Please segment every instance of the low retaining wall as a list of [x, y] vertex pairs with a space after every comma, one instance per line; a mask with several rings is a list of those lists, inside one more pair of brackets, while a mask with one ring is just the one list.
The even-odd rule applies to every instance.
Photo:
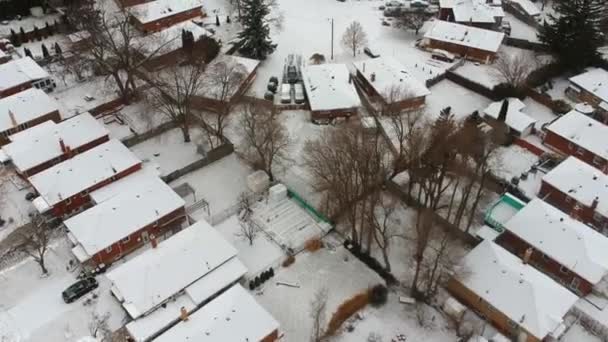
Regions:
[[496, 101], [501, 100], [494, 91], [478, 83], [468, 79], [452, 71], [447, 70], [446, 73], [446, 78], [453, 82], [466, 88], [472, 91], [482, 95], [492, 100], [492, 101]]
[[234, 147], [231, 143], [227, 143], [207, 152], [207, 156], [171, 173], [162, 177], [161, 178], [167, 183], [179, 178], [184, 175], [199, 169], [216, 161], [230, 154], [234, 151]]
[[133, 136], [126, 138], [122, 140], [123, 144], [128, 147], [131, 147], [144, 141], [152, 138], [168, 131], [179, 126], [172, 120], [162, 124], [152, 129], [141, 134], [137, 134]]
[[527, 150], [538, 156], [540, 156], [546, 152], [542, 149], [522, 139], [518, 138], [514, 139], [514, 144], [526, 149]]
[[544, 44], [537, 42], [528, 41], [528, 40], [511, 37], [507, 37], [505, 41], [505, 45], [513, 46], [518, 48], [530, 50], [538, 52], [543, 52], [547, 50], [547, 48]]

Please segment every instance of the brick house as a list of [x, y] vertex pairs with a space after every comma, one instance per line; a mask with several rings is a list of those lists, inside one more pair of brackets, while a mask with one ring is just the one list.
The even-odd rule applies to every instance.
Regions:
[[157, 32], [179, 23], [200, 17], [205, 16], [202, 7], [202, 0], [156, 0], [132, 6], [128, 8], [132, 24], [140, 31], [145, 34]]
[[592, 105], [597, 110], [599, 115], [599, 119], [606, 123], [608, 119], [608, 71], [600, 68], [590, 68], [585, 72], [570, 78], [569, 81], [570, 82], [569, 86], [566, 90], [566, 94], [580, 102], [585, 102]]
[[350, 76], [347, 66], [344, 64], [321, 64], [319, 65], [310, 65], [302, 67], [302, 76], [304, 89], [311, 111], [311, 117], [313, 121], [322, 120], [330, 120], [337, 117], [349, 117], [357, 114], [361, 102]]
[[1, 49], [0, 50], [0, 64], [3, 64], [11, 60], [11, 55], [6, 53]]
[[10, 141], [9, 137], [14, 134], [35, 126], [47, 121], [59, 122], [61, 119], [58, 103], [43, 91], [35, 88], [31, 88], [18, 93], [0, 99], [0, 146], [7, 145]]
[[227, 104], [231, 105], [238, 101], [240, 96], [244, 94], [255, 78], [259, 64], [258, 60], [251, 59], [237, 56], [225, 55], [221, 55], [214, 59], [206, 68], [201, 88], [205, 90], [203, 94], [194, 96], [192, 100], [192, 106], [198, 109], [216, 112], [222, 112]]
[[441, 20], [487, 29], [498, 29], [505, 15], [502, 6], [502, 0], [440, 0], [438, 18]]
[[382, 114], [395, 114], [399, 112], [416, 109], [424, 106], [426, 97], [431, 93], [424, 84], [414, 77], [411, 72], [392, 57], [382, 57], [360, 61], [353, 63], [356, 70], [356, 83], [371, 101], [380, 108], [378, 111]]
[[550, 172], [543, 176], [539, 193], [539, 197], [566, 213], [573, 213], [576, 219], [604, 233], [608, 232], [608, 176], [590, 165], [585, 163], [574, 157], [569, 157]]
[[149, 2], [154, 1], [156, 0], [116, 0], [119, 6], [123, 7], [128, 7], [146, 3]]
[[28, 178], [29, 182], [40, 196], [32, 202], [40, 213], [49, 213], [56, 217], [65, 217], [78, 211], [91, 203], [90, 193], [141, 169], [141, 161], [119, 141], [112, 139], [104, 143]]
[[546, 133], [542, 143], [559, 153], [568, 156], [573, 156], [591, 165], [605, 173], [608, 173], [608, 126], [574, 110], [560, 117], [545, 127]]
[[181, 230], [181, 224], [185, 219], [184, 200], [159, 178], [154, 176], [140, 178], [136, 183], [126, 188], [120, 193], [65, 221], [64, 223], [75, 246], [72, 250], [77, 259], [82, 263], [93, 266], [101, 264], [110, 264], [139, 248], [153, 239]]
[[533, 199], [512, 218], [504, 224], [505, 232], [496, 239], [496, 243], [523, 259], [567, 288], [577, 295], [584, 296], [590, 293], [595, 285], [599, 283], [608, 272], [608, 238], [540, 199]]
[[51, 120], [16, 134], [10, 137], [12, 142], [2, 147], [2, 151], [6, 154], [20, 176], [27, 178], [103, 143], [109, 141], [109, 133], [106, 128], [97, 121], [87, 112], [56, 124]]
[[33, 87], [47, 91], [52, 91], [55, 87], [55, 83], [49, 74], [37, 64], [34, 60], [29, 57], [13, 60], [0, 65], [0, 89], [0, 98], [6, 97], [20, 92]]
[[505, 37], [504, 33], [439, 20], [435, 20], [434, 25], [425, 33], [423, 45], [430, 49], [441, 49], [468, 59], [481, 62], [487, 64], [496, 59], [498, 50], [502, 43]]
[[462, 259], [459, 269], [448, 281], [447, 289], [456, 299], [478, 313], [506, 336], [518, 341], [534, 342], [545, 341], [552, 338], [557, 339], [563, 332], [563, 318], [579, 298], [548, 277], [493, 242], [485, 239]]

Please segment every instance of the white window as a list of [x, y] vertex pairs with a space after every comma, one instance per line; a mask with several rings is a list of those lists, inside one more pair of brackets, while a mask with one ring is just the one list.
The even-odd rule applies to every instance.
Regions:
[[562, 266], [560, 266], [560, 272], [566, 274], [570, 273], [569, 272], [569, 271], [566, 267]]
[[105, 250], [108, 254], [109, 253], [112, 251], [112, 246], [107, 247]]
[[576, 154], [581, 155], [583, 155], [585, 151], [583, 148], [579, 147], [576, 150]]
[[570, 284], [570, 288], [574, 290], [578, 290], [578, 288], [580, 284], [580, 279], [574, 277], [571, 282]]
[[595, 164], [597, 166], [601, 166], [603, 162], [603, 159], [602, 158], [598, 156], [594, 156], [593, 160], [593, 164]]
[[595, 212], [594, 211], [593, 216], [594, 221], [595, 221], [599, 223], [603, 221], [603, 218], [599, 213]]
[[128, 236], [124, 238], [120, 241], [124, 244], [127, 243], [130, 241], [130, 236]]
[[566, 196], [565, 200], [567, 203], [571, 203], [572, 202], [572, 198], [570, 196]]
[[72, 203], [71, 197], [70, 199], [69, 197], [66, 201], [66, 204], [69, 205]]

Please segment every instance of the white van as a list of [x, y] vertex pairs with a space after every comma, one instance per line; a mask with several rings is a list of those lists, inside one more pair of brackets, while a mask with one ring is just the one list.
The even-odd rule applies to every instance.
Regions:
[[284, 104], [291, 103], [291, 85], [286, 83], [285, 83], [281, 85], [281, 103], [286, 103]]
[[454, 61], [455, 57], [454, 55], [444, 50], [437, 49], [433, 49], [435, 50], [432, 50], [432, 58], [438, 60], [450, 63]]
[[301, 83], [297, 83], [294, 85], [295, 101], [298, 104], [304, 103], [305, 101], [304, 91], [303, 86]]

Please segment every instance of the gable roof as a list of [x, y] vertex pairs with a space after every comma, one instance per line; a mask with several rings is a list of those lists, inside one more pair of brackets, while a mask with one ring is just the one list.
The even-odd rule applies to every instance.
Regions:
[[[31, 88], [23, 91], [0, 99], [0, 132], [2, 132], [25, 123], [29, 122], [59, 109], [58, 103], [43, 91], [35, 88]], [[1, 73], [0, 78], [4, 78]]]
[[558, 209], [539, 199], [534, 199], [523, 208], [504, 224], [505, 229], [516, 235], [536, 249], [593, 284], [597, 284], [608, 272], [608, 238], [582, 223], [577, 221]]
[[531, 266], [525, 264], [518, 258], [493, 242], [488, 240], [484, 240], [468, 254], [463, 259], [461, 263], [462, 271], [455, 276], [463, 285], [536, 337], [541, 340], [558, 328], [562, 322], [564, 316], [579, 298], [547, 276], [543, 274]]
[[582, 114], [575, 110], [573, 110], [559, 118], [546, 127], [546, 130], [552, 132], [594, 154], [608, 160], [608, 127], [602, 123], [593, 119], [586, 115]]
[[603, 101], [608, 102], [608, 71], [600, 68], [590, 68], [585, 72], [570, 78], [569, 80], [573, 83], [577, 85], [595, 96], [599, 98]]
[[49, 74], [37, 64], [34, 60], [29, 57], [24, 57], [24, 58], [13, 60], [0, 65], [0, 84], [0, 92], [26, 83], [49, 77]]
[[454, 44], [491, 52], [497, 52], [503, 41], [505, 34], [501, 32], [492, 31], [445, 21], [439, 20], [435, 20], [434, 24], [425, 34], [425, 38]]
[[317, 65], [302, 66], [302, 76], [304, 85], [312, 111], [332, 110], [339, 109], [355, 108], [361, 105], [360, 99], [354, 87], [353, 83], [349, 81], [350, 74], [345, 64], [321, 64]]

